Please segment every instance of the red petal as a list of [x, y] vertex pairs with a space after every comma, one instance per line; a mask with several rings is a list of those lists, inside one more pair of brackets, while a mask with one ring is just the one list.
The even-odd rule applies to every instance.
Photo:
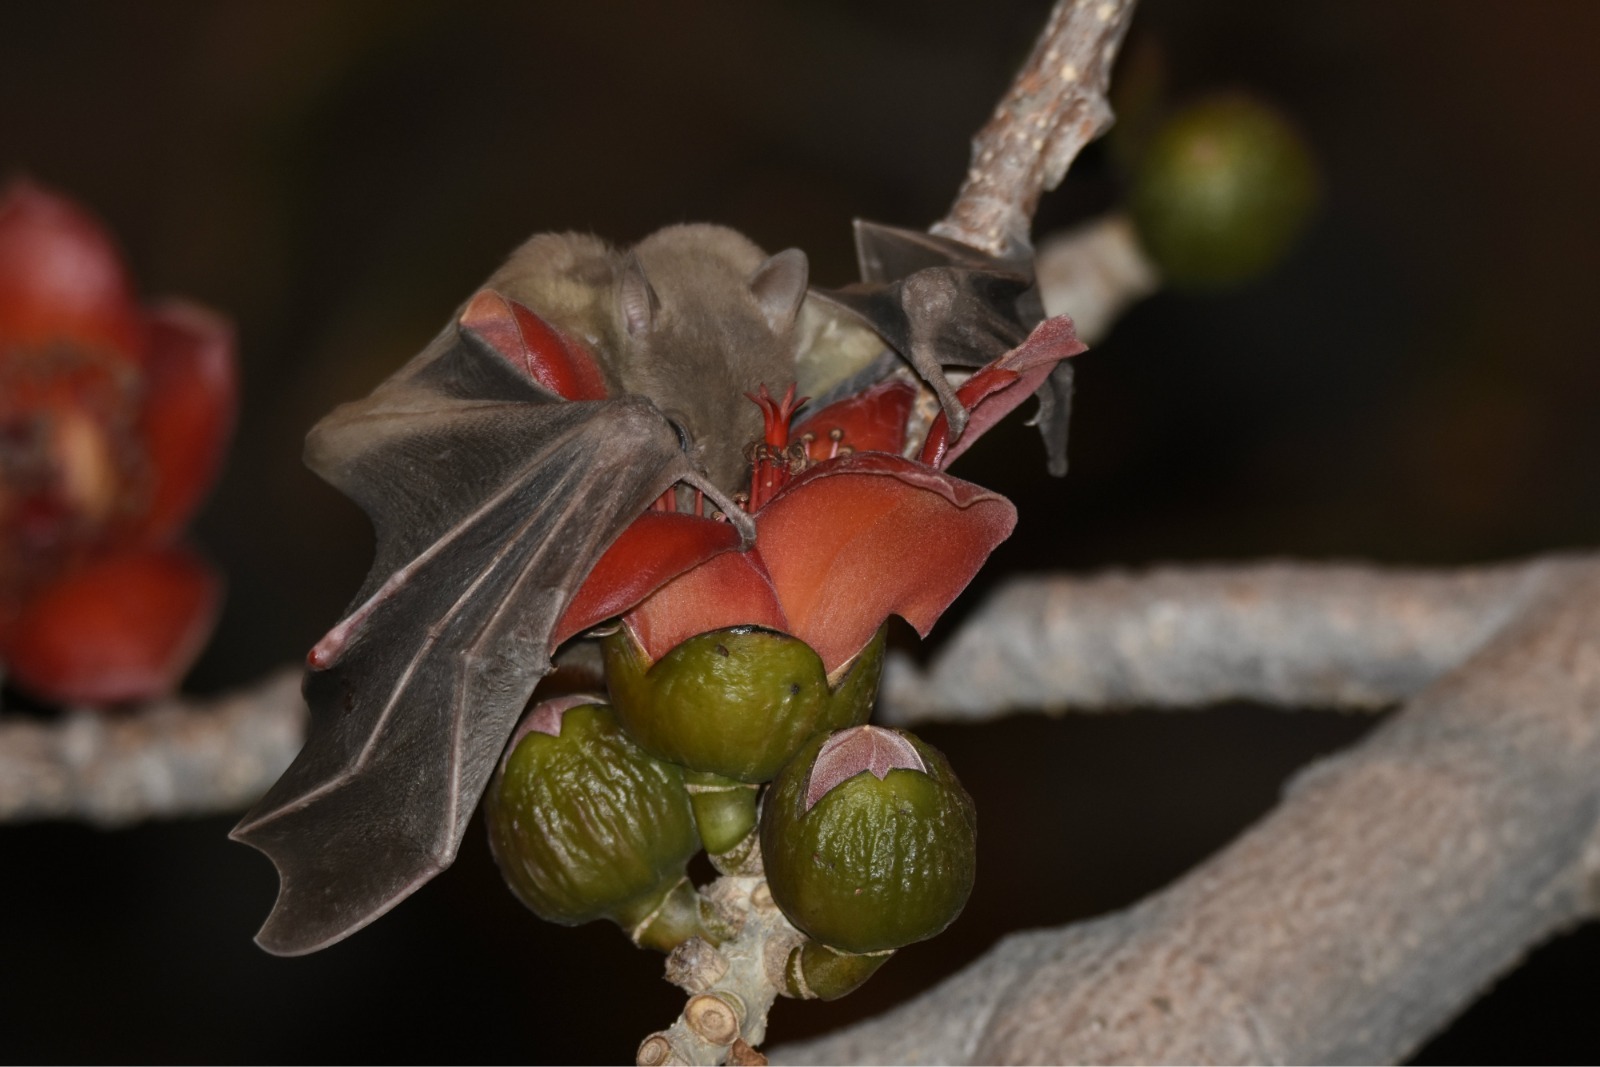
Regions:
[[756, 550], [724, 553], [670, 581], [623, 619], [633, 632], [653, 662], [687, 639], [710, 630], [742, 625], [756, 625], [787, 632], [792, 632], [772, 583]]
[[139, 426], [153, 477], [150, 503], [139, 532], [150, 544], [168, 540], [184, 527], [214, 481], [232, 431], [237, 401], [237, 374], [233, 330], [226, 320], [198, 306], [172, 301], [155, 309], [148, 318], [150, 345], [147, 355], [146, 392]]
[[460, 327], [475, 334], [540, 385], [566, 399], [578, 401], [604, 399], [609, 395], [602, 372], [587, 348], [527, 308], [492, 290], [482, 290], [473, 297], [459, 320]]
[[933, 422], [921, 454], [922, 461], [943, 469], [968, 449], [980, 436], [1033, 393], [1058, 362], [1087, 350], [1087, 346], [1077, 338], [1071, 319], [1063, 314], [1040, 323], [1022, 344], [981, 369], [957, 391], [957, 396], [969, 410], [969, 420], [960, 438], [953, 445], [948, 442], [948, 424], [942, 412]]
[[730, 524], [684, 514], [651, 511], [640, 515], [606, 551], [584, 582], [555, 629], [552, 646], [607, 619], [623, 614], [666, 582], [713, 557], [738, 546], [738, 531]]
[[1015, 525], [1015, 508], [1003, 497], [914, 462], [881, 453], [860, 453], [807, 470], [757, 515], [757, 543], [794, 633], [816, 649], [830, 673], [861, 649], [889, 614], [900, 614], [924, 635]]
[[147, 699], [173, 690], [203, 646], [213, 626], [222, 583], [213, 569], [184, 547], [130, 552], [98, 561], [43, 590], [26, 605], [18, 619], [8, 665], [14, 682], [47, 701], [104, 704]]
[[[799, 440], [802, 434], [811, 433], [813, 438], [808, 450], [810, 458], [815, 461], [831, 458], [842, 445], [856, 452], [874, 451], [898, 454], [904, 446], [907, 422], [917, 395], [916, 386], [902, 379], [891, 379], [862, 392], [833, 403], [809, 417], [792, 431], [791, 440]], [[836, 443], [829, 435], [836, 429], [842, 435]]]
[[135, 362], [142, 348], [142, 331], [137, 308], [119, 254], [103, 226], [72, 202], [25, 180], [17, 180], [0, 195], [0, 348], [69, 339], [94, 348], [111, 348]]

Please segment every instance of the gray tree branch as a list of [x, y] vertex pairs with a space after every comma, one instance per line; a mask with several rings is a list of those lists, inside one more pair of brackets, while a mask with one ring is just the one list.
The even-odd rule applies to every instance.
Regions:
[[302, 744], [307, 713], [299, 693], [299, 670], [285, 667], [244, 689], [214, 700], [195, 701], [173, 698], [122, 713], [77, 709], [50, 723], [21, 717], [0, 718], [0, 822], [75, 818], [102, 826], [119, 826], [149, 818], [237, 811], [255, 801], [282, 772]]
[[990, 596], [943, 644], [925, 670], [903, 657], [891, 660], [885, 679], [882, 716], [895, 725], [930, 719], [982, 720], [1014, 710], [1102, 710], [1135, 707], [1197, 707], [1228, 700], [1251, 700], [1273, 705], [1376, 709], [1409, 698], [1476, 651], [1544, 589], [1553, 560], [1440, 572], [1281, 562], [1225, 566], [1161, 568], [1141, 574], [1114, 572], [1092, 577], [1038, 575], [1015, 577]]
[[1112, 113], [1106, 99], [1110, 70], [1132, 14], [1135, 0], [1058, 0], [1029, 57], [989, 121], [973, 139], [970, 169], [945, 219], [931, 227], [932, 232], [997, 255], [1020, 255], [1030, 248], [1031, 223], [1041, 195], [1059, 184], [1078, 152], [1112, 123]]
[[1127, 308], [1160, 288], [1159, 271], [1142, 250], [1132, 221], [1125, 214], [1115, 212], [1041, 240], [1034, 262], [1036, 275], [1046, 315], [1071, 314], [1078, 337], [1090, 346], [1097, 345]]
[[[1359, 746], [1310, 766], [1291, 782], [1278, 809], [1228, 848], [1163, 892], [1126, 911], [1064, 928], [1013, 935], [966, 970], [893, 1012], [818, 1042], [776, 1050], [773, 1060], [800, 1063], [1393, 1062], [1413, 1051], [1538, 942], [1597, 913], [1600, 886], [1600, 559], [1586, 556], [1441, 577], [1395, 575], [1389, 584], [1354, 569], [1281, 568], [1277, 578], [1300, 582], [1303, 614], [1331, 619], [1328, 659], [1346, 660], [1340, 641], [1372, 649], [1360, 623], [1392, 626], [1391, 636], [1423, 638], [1418, 622], [1441, 626], [1454, 637], [1419, 641], [1412, 665], [1396, 672], [1391, 691], [1409, 690], [1430, 661], [1443, 671]], [[1295, 646], [1272, 640], [1256, 648], [1266, 678], [1279, 648], [1304, 668], [1310, 661]], [[1157, 658], [1212, 643], [1206, 636], [1151, 641]], [[1358, 606], [1347, 592], [1362, 583], [1399, 616]], [[1264, 692], [1341, 692], [1342, 685], [1264, 686]], [[1229, 589], [1227, 574], [1200, 575], [1193, 588]], [[1150, 588], [1183, 586], [1185, 575], [1158, 571]], [[1111, 597], [1073, 605], [1088, 618]], [[1238, 631], [1247, 640], [1268, 634], [1254, 625]], [[1271, 587], [1274, 567], [1255, 571]]]

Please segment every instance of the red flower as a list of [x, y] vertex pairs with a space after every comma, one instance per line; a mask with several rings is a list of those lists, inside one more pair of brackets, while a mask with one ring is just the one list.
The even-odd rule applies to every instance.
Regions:
[[943, 415], [935, 419], [915, 459], [904, 458], [917, 388], [906, 380], [891, 380], [829, 406], [789, 430], [796, 405], [792, 387], [780, 402], [765, 393], [754, 398], [766, 415], [766, 439], [757, 449], [749, 501], [758, 534], [750, 552], [728, 552], [726, 539], [699, 554], [711, 556], [674, 578], [653, 561], [659, 548], [648, 534], [669, 524], [686, 543], [711, 524], [691, 516], [653, 513], [642, 516], [608, 552], [581, 589], [560, 630], [572, 634], [631, 606], [654, 586], [660, 586], [622, 619], [653, 661], [695, 634], [736, 625], [760, 625], [791, 634], [816, 649], [831, 677], [860, 651], [891, 613], [902, 616], [924, 635], [1015, 524], [1015, 509], [1000, 495], [945, 474], [943, 469], [991, 425], [1033, 392], [1056, 363], [1083, 350], [1069, 319], [1061, 317], [1043, 322], [1021, 346], [977, 372], [957, 393], [972, 415], [962, 439], [951, 446]]
[[220, 593], [220, 578], [178, 538], [214, 479], [233, 420], [237, 377], [230, 324], [199, 306], [171, 301], [140, 309], [118, 253], [105, 229], [75, 204], [24, 180], [0, 192], [0, 659], [8, 680], [46, 700], [109, 703], [148, 698], [173, 688], [210, 633]]

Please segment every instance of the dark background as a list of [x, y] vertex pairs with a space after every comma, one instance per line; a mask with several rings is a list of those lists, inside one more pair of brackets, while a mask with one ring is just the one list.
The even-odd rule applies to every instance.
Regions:
[[[852, 216], [920, 227], [943, 213], [964, 172], [968, 144], [1045, 19], [1043, 0], [681, 4], [105, 2], [8, 3], [0, 30], [0, 173], [23, 171], [92, 205], [119, 235], [146, 294], [186, 293], [236, 316], [246, 399], [229, 468], [194, 532], [231, 578], [230, 601], [190, 688], [217, 692], [300, 656], [339, 613], [366, 568], [370, 542], [363, 517], [298, 465], [300, 436], [325, 409], [361, 393], [414, 352], [511, 246], [535, 230], [587, 229], [626, 243], [665, 223], [703, 218], [739, 226], [766, 248], [805, 247], [821, 284], [850, 279]], [[1506, 0], [1143, 0], [1127, 52], [1163, 62], [1173, 99], [1244, 85], [1296, 115], [1323, 162], [1324, 209], [1293, 257], [1272, 277], [1228, 296], [1160, 295], [1137, 308], [1080, 364], [1071, 476], [1049, 480], [1033, 432], [1016, 424], [985, 439], [959, 471], [1015, 499], [1022, 522], [972, 592], [1019, 571], [1283, 557], [1452, 565], [1600, 544], [1600, 362], [1591, 321], [1599, 255], [1600, 4]], [[113, 833], [56, 825], [0, 828], [0, 1034], [7, 1059], [103, 1061], [618, 1060], [676, 1013], [680, 995], [608, 925], [565, 930], [537, 922], [503, 890], [476, 829], [453, 870], [366, 932], [311, 959], [276, 960], [249, 943], [276, 890], [268, 861], [224, 838], [232, 819], [215, 817]], [[1285, 775], [1367, 730], [1367, 718], [1234, 707], [1202, 713], [1020, 718], [981, 728], [927, 728], [977, 797], [984, 826], [979, 885], [967, 914], [942, 938], [902, 953], [860, 993], [835, 1005], [780, 1003], [772, 1039], [796, 1038], [883, 1009], [959, 967], [1008, 930], [1089, 917], [1161, 888], [1270, 808]], [[1593, 925], [1545, 948], [1421, 1054], [1432, 1061], [1593, 1061], [1600, 940]], [[1041, 234], [1115, 204], [1124, 182], [1106, 151], [1094, 150], [1040, 212]]]

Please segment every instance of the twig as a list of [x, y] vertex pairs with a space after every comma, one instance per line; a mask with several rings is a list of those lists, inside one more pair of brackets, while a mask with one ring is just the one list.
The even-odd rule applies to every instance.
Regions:
[[1280, 705], [1374, 710], [1405, 700], [1466, 659], [1520, 612], [1558, 562], [1536, 560], [1526, 563], [1440, 572], [1286, 562], [1158, 569], [1144, 574], [1112, 573], [1094, 577], [1038, 575], [1013, 578], [989, 597], [942, 646], [925, 670], [901, 656], [888, 663], [880, 714], [887, 722], [902, 724], [931, 719], [980, 721], [1021, 709], [1088, 711], [1138, 707], [1195, 707], [1233, 699]]
[[[773, 1060], [798, 1063], [1391, 1062], [1408, 1055], [1536, 943], [1598, 911], [1600, 885], [1600, 560], [1590, 557], [1479, 575], [1488, 583], [1466, 594], [1497, 613], [1500, 594], [1523, 609], [1465, 661], [1418, 694], [1359, 746], [1300, 773], [1277, 810], [1230, 847], [1162, 893], [1122, 913], [1060, 929], [1012, 936], [955, 978], [889, 1014], [815, 1043], [775, 1051]], [[1449, 624], [1448, 596], [1412, 600], [1429, 625]], [[1457, 626], [1463, 646], [1476, 639]]]
[[679, 1064], [719, 1064], [734, 1058], [749, 1061], [755, 1047], [764, 1039], [769, 1012], [780, 991], [784, 965], [790, 951], [804, 940], [779, 911], [763, 878], [758, 875], [726, 875], [702, 891], [738, 928], [737, 934], [716, 948], [697, 938], [677, 947], [668, 959], [667, 977], [691, 994], [683, 1011], [670, 1028], [648, 1036], [639, 1047], [637, 1061], [640, 1065]]
[[1052, 235], [1041, 241], [1034, 265], [1045, 315], [1070, 314], [1078, 337], [1092, 347], [1100, 341], [1130, 305], [1158, 290], [1161, 281], [1156, 268], [1143, 252], [1130, 218], [1115, 212], [1069, 231]]
[[974, 137], [970, 170], [946, 218], [930, 228], [935, 235], [952, 238], [995, 255], [1014, 256], [1027, 253], [1032, 220], [1041, 194], [1056, 187], [1080, 149], [1111, 124], [1112, 114], [1105, 95], [1112, 64], [1132, 14], [1134, 0], [1059, 0], [1030, 56], [988, 124]]
[[79, 819], [103, 826], [120, 826], [147, 818], [235, 811], [254, 801], [282, 772], [302, 743], [306, 712], [299, 695], [299, 670], [285, 668], [238, 692], [213, 700], [193, 702], [175, 698], [125, 712], [70, 711], [53, 723], [14, 717], [0, 720], [0, 822], [51, 819]]

